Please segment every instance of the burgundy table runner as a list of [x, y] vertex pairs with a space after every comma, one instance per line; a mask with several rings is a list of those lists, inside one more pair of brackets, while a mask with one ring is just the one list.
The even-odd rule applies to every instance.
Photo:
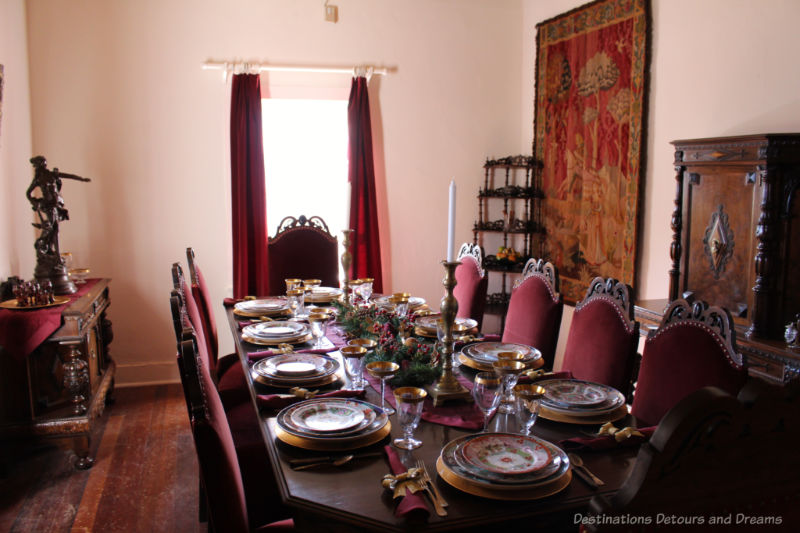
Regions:
[[86, 283], [78, 286], [78, 290], [75, 294], [69, 295], [69, 301], [61, 305], [37, 309], [25, 310], [0, 309], [0, 346], [15, 359], [19, 361], [23, 360], [35, 350], [63, 324], [61, 315], [65, 307], [70, 305], [76, 300], [88, 292], [99, 279], [86, 279]]

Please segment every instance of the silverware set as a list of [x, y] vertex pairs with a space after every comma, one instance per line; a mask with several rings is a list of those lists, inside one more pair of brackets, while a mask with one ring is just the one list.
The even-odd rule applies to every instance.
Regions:
[[332, 466], [337, 467], [348, 463], [355, 459], [378, 457], [383, 457], [383, 452], [368, 452], [370, 453], [352, 454], [332, 456], [313, 457], [289, 460], [290, 467], [294, 470], [303, 470], [316, 467], [325, 466]]
[[591, 472], [585, 465], [581, 457], [573, 453], [569, 453], [568, 456], [573, 467], [574, 473], [583, 481], [593, 489], [596, 489], [600, 486], [605, 485], [604, 481]]
[[423, 461], [418, 460], [416, 466], [421, 473], [420, 482], [430, 498], [434, 506], [435, 511], [438, 516], [446, 516], [447, 512], [444, 508], [449, 505], [444, 499], [436, 486], [431, 479]]

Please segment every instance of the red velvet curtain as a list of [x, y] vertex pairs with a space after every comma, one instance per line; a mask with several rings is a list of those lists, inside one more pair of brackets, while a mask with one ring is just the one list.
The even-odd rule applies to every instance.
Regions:
[[370, 277], [374, 279], [373, 286], [375, 292], [382, 292], [382, 273], [377, 211], [372, 141], [367, 79], [362, 76], [353, 77], [348, 107], [349, 141], [349, 180], [351, 187], [351, 196], [349, 220], [349, 228], [354, 230], [351, 237], [351, 252], [353, 257], [350, 278]]
[[231, 110], [231, 179], [232, 201], [233, 269], [233, 292], [235, 299], [248, 295], [262, 296], [270, 294], [268, 283], [268, 239], [266, 209], [264, 160], [263, 151], [260, 76], [256, 74], [239, 74], [233, 76]]

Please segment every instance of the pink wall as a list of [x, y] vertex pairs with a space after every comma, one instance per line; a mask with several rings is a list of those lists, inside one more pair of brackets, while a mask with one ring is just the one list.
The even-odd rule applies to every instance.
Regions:
[[2, 116], [0, 120], [0, 211], [3, 220], [0, 226], [0, 279], [6, 279], [10, 274], [32, 279], [35, 259], [35, 253], [33, 249], [34, 231], [30, 224], [33, 220], [30, 205], [25, 198], [25, 192], [33, 174], [29, 160], [32, 156], [31, 139], [30, 97], [28, 79], [28, 55], [26, 37], [25, 0], [7, 0], [0, 3], [0, 62], [4, 67], [4, 84], [2, 98]]
[[[440, 261], [445, 256], [447, 184], [455, 176], [460, 187], [457, 240], [469, 240], [476, 205], [474, 201], [485, 157], [518, 151], [518, 105], [521, 95], [521, 1], [487, 2], [476, 0], [412, 1], [400, 3], [341, 0], [338, 24], [324, 22], [322, 1], [243, 0], [199, 3], [189, 0], [122, 2], [82, 0], [74, 2], [32, 2], [28, 3], [34, 148], [64, 170], [93, 178], [93, 183], [75, 185], [64, 195], [73, 218], [65, 227], [61, 243], [97, 274], [112, 277], [113, 354], [119, 364], [120, 384], [174, 379], [174, 345], [167, 302], [170, 286], [169, 265], [182, 258], [186, 245], [194, 246], [218, 302], [231, 284], [227, 123], [229, 91], [218, 72], [200, 70], [205, 59], [252, 59], [284, 64], [352, 65], [370, 63], [397, 67], [397, 72], [371, 82], [377, 170], [384, 181], [380, 191], [389, 290], [410, 290], [437, 304], [442, 294]], [[232, 349], [227, 324], [219, 320], [223, 349]]]

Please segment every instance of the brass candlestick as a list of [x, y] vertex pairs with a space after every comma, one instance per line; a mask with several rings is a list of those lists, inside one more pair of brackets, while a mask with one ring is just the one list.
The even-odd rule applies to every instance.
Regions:
[[350, 237], [354, 230], [350, 229], [341, 230], [344, 235], [343, 240], [343, 245], [344, 251], [341, 257], [341, 262], [344, 272], [344, 287], [345, 301], [349, 294], [350, 288], [349, 269], [352, 262], [352, 254], [350, 251], [350, 246], [351, 244]]
[[455, 268], [462, 263], [456, 262], [441, 261], [445, 267], [446, 273], [443, 284], [447, 292], [441, 301], [440, 312], [444, 328], [442, 355], [442, 375], [432, 391], [433, 406], [438, 406], [449, 400], [472, 400], [470, 392], [460, 384], [453, 373], [452, 366], [452, 355], [454, 351], [454, 345], [453, 328], [458, 309], [458, 303], [452, 291], [457, 283], [455, 276]]

